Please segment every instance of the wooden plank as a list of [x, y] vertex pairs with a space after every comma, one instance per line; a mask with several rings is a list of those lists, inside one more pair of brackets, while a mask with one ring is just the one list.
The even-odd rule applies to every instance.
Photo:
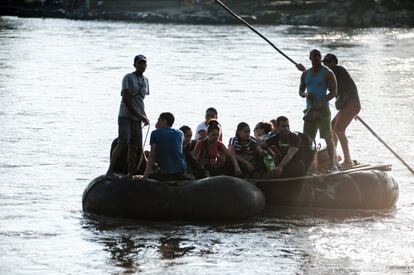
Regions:
[[264, 179], [245, 179], [248, 181], [255, 183], [261, 183], [282, 182], [297, 181], [314, 178], [317, 177], [326, 177], [334, 175], [339, 175], [346, 174], [358, 171], [374, 170], [389, 171], [391, 170], [391, 165], [389, 164], [366, 164], [360, 166], [356, 168], [352, 168], [347, 170], [340, 170], [337, 172], [333, 173], [329, 173], [318, 175], [313, 175], [300, 177], [286, 178]]
[[353, 167], [341, 168], [338, 170], [342, 171], [346, 171], [352, 169], [364, 167], [370, 166], [373, 164], [365, 163], [360, 163], [356, 165], [351, 166]]

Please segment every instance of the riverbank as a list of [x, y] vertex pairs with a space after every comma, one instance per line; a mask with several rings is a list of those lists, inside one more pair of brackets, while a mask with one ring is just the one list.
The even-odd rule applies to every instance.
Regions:
[[[239, 14], [248, 21], [255, 24], [284, 25], [303, 25], [349, 27], [414, 27], [414, 4], [395, 6], [389, 6], [368, 1], [361, 2], [349, 0], [344, 1], [261, 1], [267, 3], [258, 6], [258, 1], [250, 1], [231, 3], [231, 7]], [[10, 15], [24, 17], [48, 17], [90, 20], [114, 20], [156, 23], [211, 24], [234, 24], [238, 23], [226, 11], [213, 1], [201, 4], [186, 4], [182, 1], [140, 1], [136, 2], [122, 1], [106, 1], [97, 1], [94, 5], [79, 4], [63, 5], [24, 5], [0, 4], [0, 15]]]

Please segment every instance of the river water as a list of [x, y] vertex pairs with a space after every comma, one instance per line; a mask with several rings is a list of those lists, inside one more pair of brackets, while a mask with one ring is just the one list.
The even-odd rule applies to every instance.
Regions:
[[[400, 198], [394, 211], [383, 213], [348, 213], [340, 216], [334, 211], [325, 214], [301, 213], [283, 217], [257, 217], [244, 222], [227, 224], [153, 223], [95, 217], [82, 212], [81, 201], [82, 192], [90, 180], [106, 171], [110, 143], [117, 134], [117, 114], [120, 98], [120, 86], [123, 75], [133, 70], [132, 57], [139, 53], [147, 54], [151, 95], [145, 99], [147, 113], [153, 125], [161, 111], [170, 111], [176, 115], [176, 127], [186, 124], [195, 127], [203, 119], [205, 108], [213, 106], [218, 109], [226, 142], [233, 134], [239, 121], [246, 121], [253, 127], [255, 123], [282, 115], [289, 116], [292, 130], [301, 130], [304, 103], [297, 93], [300, 74], [291, 64], [244, 26], [218, 26], [128, 23], [124, 22], [90, 22], [55, 19], [26, 19], [0, 16], [0, 274], [88, 274], [148, 272], [157, 273], [284, 274], [404, 274], [414, 272], [414, 177], [358, 122], [351, 123], [349, 134], [353, 158], [365, 162], [385, 162], [393, 164], [392, 174], [400, 184]], [[293, 59], [309, 67], [308, 52], [314, 47], [337, 54], [341, 64], [347, 68], [358, 85], [363, 108], [360, 116], [409, 163], [414, 164], [414, 90], [414, 29], [331, 29], [303, 26], [259, 26], [260, 30]]]

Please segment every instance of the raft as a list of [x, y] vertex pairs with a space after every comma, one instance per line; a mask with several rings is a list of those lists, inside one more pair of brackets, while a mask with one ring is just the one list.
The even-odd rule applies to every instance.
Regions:
[[399, 188], [395, 179], [385, 172], [391, 170], [391, 166], [386, 164], [364, 164], [351, 169], [331, 174], [282, 179], [255, 179], [249, 180], [257, 186], [263, 193], [266, 199], [266, 207], [265, 212], [270, 213], [275, 209], [280, 209], [280, 207], [290, 207], [311, 209], [348, 210], [382, 210], [395, 208], [399, 195]]
[[164, 221], [176, 220], [189, 221], [230, 221], [243, 219], [260, 214], [265, 206], [265, 199], [263, 193], [251, 183], [245, 180], [233, 177], [219, 176], [198, 180], [174, 182], [162, 182], [154, 180], [137, 181], [126, 177], [111, 180], [101, 176], [91, 181], [84, 191], [82, 202], [84, 211], [106, 216], [137, 219], [141, 220]]

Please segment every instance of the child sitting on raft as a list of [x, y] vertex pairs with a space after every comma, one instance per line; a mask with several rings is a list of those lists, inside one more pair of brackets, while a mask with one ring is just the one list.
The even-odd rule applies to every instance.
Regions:
[[271, 123], [269, 122], [260, 122], [258, 123], [257, 123], [254, 129], [254, 135], [256, 139], [259, 143], [261, 143], [268, 139], [273, 128]]
[[263, 156], [266, 155], [266, 152], [258, 146], [256, 139], [250, 135], [250, 128], [248, 124], [244, 122], [238, 124], [236, 132], [235, 137], [231, 138], [229, 142], [229, 149], [230, 153], [234, 154], [245, 177], [259, 177], [261, 174], [266, 172], [266, 168], [263, 161]]
[[196, 159], [202, 163], [205, 169], [207, 169], [210, 174], [210, 176], [221, 175], [223, 174], [233, 176], [242, 176], [242, 172], [235, 157], [233, 156], [222, 142], [218, 140], [220, 132], [220, 127], [217, 125], [209, 125], [207, 129], [207, 138], [204, 139], [197, 142], [194, 151], [194, 155]]
[[181, 127], [180, 128], [184, 135], [183, 144], [183, 152], [184, 156], [187, 166], [187, 176], [191, 178], [192, 177], [196, 178], [194, 179], [199, 179], [207, 177], [206, 172], [204, 168], [199, 161], [197, 161], [194, 157], [194, 152], [195, 144], [198, 142], [195, 140], [191, 140], [192, 136], [192, 131], [190, 127], [185, 125]]

